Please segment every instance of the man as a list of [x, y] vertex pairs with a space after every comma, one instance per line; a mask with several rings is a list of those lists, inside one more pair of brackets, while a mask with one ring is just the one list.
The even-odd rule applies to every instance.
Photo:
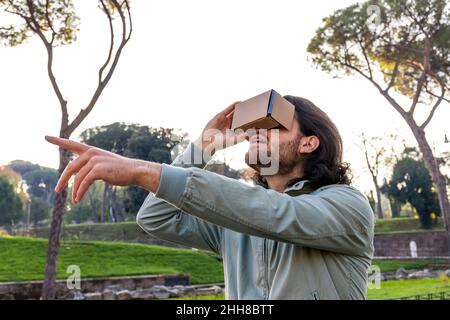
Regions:
[[[170, 165], [162, 165], [146, 161], [125, 158], [100, 149], [63, 139], [46, 137], [48, 141], [79, 154], [78, 158], [69, 164], [57, 184], [56, 191], [62, 190], [72, 174], [76, 173], [73, 189], [73, 201], [79, 201], [94, 180], [101, 179], [113, 185], [137, 185], [151, 191], [137, 214], [137, 222], [146, 232], [165, 240], [218, 253], [223, 257], [226, 294], [227, 299], [362, 299], [366, 298], [367, 274], [373, 254], [374, 216], [367, 199], [353, 187], [347, 174], [348, 165], [342, 162], [342, 142], [337, 129], [327, 115], [308, 100], [292, 96], [285, 96], [295, 107], [295, 118], [290, 129], [277, 128], [278, 152], [279, 169], [276, 174], [264, 176], [257, 174], [258, 186], [250, 186], [202, 169], [207, 163], [193, 164], [191, 155], [211, 148], [213, 140], [207, 133], [212, 129], [223, 133], [226, 142], [243, 140], [242, 134], [237, 137], [227, 135], [235, 104], [231, 105], [212, 119], [205, 128], [204, 134]], [[250, 146], [245, 160], [259, 173], [264, 165], [260, 163], [249, 163], [252, 153], [261, 151], [274, 152], [271, 141], [274, 131], [264, 136], [255, 130], [248, 138]], [[211, 153], [218, 150], [215, 145]]]

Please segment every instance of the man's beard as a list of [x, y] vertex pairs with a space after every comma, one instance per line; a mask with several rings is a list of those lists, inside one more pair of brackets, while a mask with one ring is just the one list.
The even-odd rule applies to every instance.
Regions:
[[300, 143], [301, 137], [299, 134], [294, 140], [288, 141], [283, 143], [279, 145], [279, 150], [278, 157], [275, 153], [272, 159], [272, 152], [270, 149], [270, 141], [267, 146], [268, 148], [264, 157], [270, 159], [270, 162], [266, 164], [261, 163], [259, 155], [259, 145], [256, 150], [251, 152], [257, 152], [257, 156], [251, 158], [256, 158], [256, 163], [250, 163], [250, 157], [249, 150], [245, 155], [245, 161], [247, 165], [259, 173], [261, 172], [261, 168], [265, 168], [270, 167], [272, 161], [279, 161], [279, 166], [278, 175], [284, 175], [289, 173], [302, 161], [302, 157], [298, 150], [299, 145]]

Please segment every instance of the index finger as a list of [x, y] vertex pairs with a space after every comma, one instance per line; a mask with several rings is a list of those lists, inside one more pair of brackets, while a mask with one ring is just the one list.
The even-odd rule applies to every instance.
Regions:
[[237, 104], [242, 101], [237, 101], [233, 103], [223, 110], [221, 113], [227, 116], [228, 115], [233, 112], [236, 105]]
[[84, 152], [90, 148], [88, 145], [71, 140], [68, 139], [51, 136], [46, 135], [45, 138], [47, 141], [51, 143], [73, 152], [79, 155], [80, 154]]

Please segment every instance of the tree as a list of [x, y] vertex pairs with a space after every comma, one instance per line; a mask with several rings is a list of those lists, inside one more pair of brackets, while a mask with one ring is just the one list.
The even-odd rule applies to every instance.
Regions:
[[[438, 192], [439, 204], [445, 219], [450, 243], [449, 227], [450, 223], [450, 205], [446, 189], [446, 181], [439, 169], [437, 162], [425, 134], [425, 129], [432, 119], [437, 108], [444, 102], [450, 103], [450, 3], [445, 0], [378, 0], [356, 4], [337, 11], [323, 20], [324, 24], [316, 32], [308, 47], [308, 51], [311, 55], [313, 64], [327, 72], [334, 72], [338, 75], [344, 74], [348, 75], [357, 74], [371, 83], [396, 111], [401, 115], [412, 131], [418, 143], [425, 166], [430, 174]], [[421, 123], [415, 118], [414, 113], [418, 105], [429, 106], [429, 113]], [[379, 24], [371, 24], [369, 21], [370, 5], [376, 5], [380, 10]], [[410, 99], [410, 106], [402, 105], [396, 97], [392, 94], [392, 90]]]
[[8, 166], [10, 168], [22, 176], [24, 176], [27, 172], [41, 168], [40, 167], [40, 165], [29, 162], [24, 160], [14, 160], [9, 163]]
[[4, 176], [0, 176], [0, 225], [2, 225], [9, 229], [23, 217], [23, 209], [21, 200], [17, 193], [15, 192], [13, 184]]
[[39, 197], [33, 196], [31, 196], [30, 199], [30, 209], [29, 207], [30, 213], [30, 222], [32, 222], [34, 226], [35, 228], [40, 220], [49, 219], [51, 207], [45, 199]]
[[224, 162], [215, 160], [209, 162], [205, 168], [205, 170], [206, 170], [228, 177], [234, 179], [240, 179], [243, 177], [243, 173], [239, 170], [235, 170], [229, 166]]
[[[128, 141], [125, 156], [139, 159], [161, 163], [169, 163], [178, 155], [173, 153], [176, 146], [178, 146], [183, 143], [187, 135], [182, 132], [177, 132], [173, 129], [161, 128], [151, 128], [147, 126], [139, 126]], [[130, 213], [136, 213], [148, 194], [146, 190], [134, 186], [130, 186], [126, 188], [125, 210]], [[183, 148], [178, 148], [177, 153], [181, 152]]]
[[[106, 150], [113, 152], [120, 155], [124, 155], [126, 150], [128, 141], [131, 137], [138, 129], [138, 125], [134, 124], [128, 124], [116, 122], [108, 125], [90, 128], [82, 132], [80, 136], [82, 142]], [[108, 211], [109, 221], [113, 222], [122, 221], [124, 220], [121, 207], [117, 199], [118, 186], [113, 186], [105, 182], [104, 184], [102, 202], [102, 206], [100, 222], [104, 222]]]
[[39, 167], [39, 169], [32, 170], [27, 172], [22, 176], [28, 186], [27, 194], [44, 199], [49, 205], [51, 204], [55, 194], [54, 189], [57, 183], [58, 179], [58, 173], [55, 169], [43, 167]]
[[370, 173], [375, 190], [376, 198], [374, 212], [378, 214], [378, 218], [382, 219], [383, 215], [381, 203], [381, 194], [379, 178], [381, 176], [387, 176], [389, 172], [390, 167], [393, 166], [393, 159], [397, 159], [396, 146], [397, 148], [395, 141], [404, 146], [405, 144], [404, 140], [399, 138], [396, 134], [387, 134], [383, 136], [368, 136], [362, 131], [359, 136], [360, 144], [359, 146], [364, 154], [366, 165]]
[[423, 228], [431, 228], [432, 224], [431, 213], [440, 214], [437, 196], [433, 191], [431, 178], [422, 160], [418, 158], [418, 152], [413, 149], [406, 149], [403, 158], [398, 161], [395, 165], [392, 178], [387, 185], [383, 186], [383, 190], [390, 196], [394, 197], [400, 204], [410, 203], [418, 212], [421, 224]]
[[[45, 48], [47, 55], [47, 73], [53, 89], [58, 99], [61, 111], [61, 122], [59, 136], [63, 138], [69, 138], [74, 131], [92, 110], [106, 86], [110, 80], [119, 61], [122, 51], [130, 38], [132, 30], [130, 8], [127, 0], [120, 1], [116, 0], [99, 0], [99, 7], [104, 13], [109, 25], [110, 35], [110, 46], [104, 64], [99, 68], [97, 85], [91, 98], [85, 107], [81, 109], [74, 119], [69, 123], [68, 102], [65, 98], [53, 70], [54, 48], [61, 45], [71, 44], [76, 40], [77, 24], [79, 19], [75, 12], [72, 0], [0, 0], [0, 8], [17, 18], [17, 23], [0, 27], [0, 42], [8, 46], [16, 46], [23, 43], [32, 36], [38, 36]], [[67, 187], [62, 192], [57, 194], [55, 198], [47, 256], [46, 263], [45, 278], [42, 293], [42, 299], [54, 299], [55, 291], [57, 259], [59, 246], [61, 227], [67, 194]], [[71, 154], [59, 147], [59, 166], [58, 171], [60, 176], [71, 159]], [[119, 37], [119, 45], [114, 45], [115, 39]], [[118, 17], [119, 24], [112, 23]], [[121, 32], [117, 35], [117, 26]]]

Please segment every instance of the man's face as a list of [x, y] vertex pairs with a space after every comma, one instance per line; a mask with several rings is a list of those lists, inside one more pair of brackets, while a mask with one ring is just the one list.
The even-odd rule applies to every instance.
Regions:
[[295, 117], [289, 130], [281, 126], [273, 129], [250, 129], [246, 138], [249, 142], [249, 149], [245, 156], [246, 164], [262, 174], [265, 175], [263, 171], [269, 167], [277, 168], [276, 172], [272, 170], [270, 175], [277, 174], [284, 174], [289, 172], [300, 163], [301, 159], [300, 148], [299, 148], [302, 136], [297, 118]]

